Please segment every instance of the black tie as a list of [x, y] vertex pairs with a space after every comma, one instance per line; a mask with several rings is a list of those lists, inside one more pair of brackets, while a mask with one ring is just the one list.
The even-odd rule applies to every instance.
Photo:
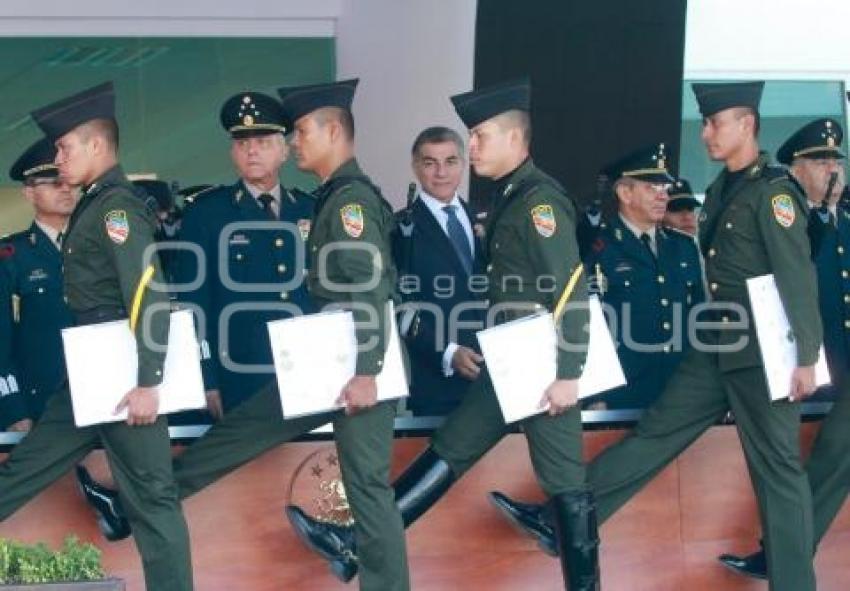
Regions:
[[267, 193], [263, 193], [256, 198], [260, 203], [262, 208], [270, 219], [274, 220], [278, 219], [276, 215], [272, 206], [275, 200], [271, 194]]
[[651, 239], [650, 235], [648, 233], [644, 233], [640, 235], [640, 239], [653, 259], [656, 259], [656, 255], [652, 248]]
[[447, 214], [447, 233], [467, 274], [470, 274], [472, 270], [472, 255], [468, 238], [455, 212], [456, 205], [448, 205], [443, 207], [443, 211]]

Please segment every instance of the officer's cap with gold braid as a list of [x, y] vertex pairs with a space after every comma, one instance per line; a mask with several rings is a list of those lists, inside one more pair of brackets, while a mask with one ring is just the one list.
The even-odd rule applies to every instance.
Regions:
[[49, 139], [55, 140], [63, 136], [81, 124], [97, 119], [115, 120], [115, 97], [113, 83], [107, 82], [55, 102], [32, 112], [31, 115], [39, 127]]
[[452, 96], [450, 99], [458, 115], [468, 129], [472, 129], [484, 121], [508, 111], [514, 110], [529, 111], [531, 99], [531, 87], [528, 79], [520, 79]]
[[613, 182], [621, 178], [630, 178], [651, 183], [661, 183], [666, 184], [674, 182], [674, 178], [669, 174], [667, 167], [668, 159], [664, 142], [642, 148], [618, 160], [601, 171]]
[[46, 138], [42, 138], [30, 146], [16, 161], [11, 168], [9, 174], [12, 180], [24, 182], [29, 179], [42, 178], [54, 178], [58, 176], [58, 170], [54, 162], [56, 151], [54, 142]]
[[339, 108], [350, 112], [353, 99], [359, 79], [350, 79], [338, 82], [291, 87], [283, 87], [278, 89], [285, 117], [294, 124], [300, 118], [320, 108], [333, 107]]
[[286, 127], [280, 103], [274, 98], [259, 92], [246, 91], [235, 95], [226, 100], [220, 111], [220, 121], [223, 128], [235, 139], [286, 132]]
[[750, 82], [711, 83], [693, 83], [692, 88], [698, 104], [700, 112], [704, 117], [708, 117], [726, 109], [737, 107], [748, 107], [757, 111], [758, 109], [764, 85], [764, 81], [752, 81]]
[[677, 179], [671, 186], [668, 191], [669, 199], [667, 205], [667, 211], [673, 212], [687, 210], [692, 210], [701, 206], [700, 201], [694, 197], [693, 192], [688, 181], [684, 179]]
[[843, 139], [843, 130], [839, 123], [833, 119], [823, 118], [811, 122], [800, 129], [784, 142], [777, 152], [777, 161], [790, 166], [794, 159], [800, 157], [814, 159], [840, 159], [845, 157], [839, 149]]

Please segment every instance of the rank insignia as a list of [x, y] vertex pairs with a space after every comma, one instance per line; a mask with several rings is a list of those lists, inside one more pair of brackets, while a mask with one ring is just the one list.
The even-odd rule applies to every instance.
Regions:
[[130, 228], [127, 216], [126, 211], [122, 210], [112, 210], [107, 213], [104, 218], [107, 235], [115, 244], [123, 244], [129, 236]]
[[784, 228], [788, 228], [794, 223], [795, 217], [795, 211], [792, 199], [788, 194], [781, 194], [773, 197], [772, 200], [773, 214], [778, 224]]
[[306, 241], [308, 240], [311, 228], [311, 219], [299, 219], [297, 224], [302, 240]]
[[531, 211], [532, 220], [536, 230], [540, 235], [546, 238], [550, 237], [556, 232], [556, 222], [552, 206], [547, 204], [543, 204], [534, 207]]
[[359, 238], [364, 230], [364, 218], [361, 205], [354, 203], [350, 203], [340, 209], [341, 219], [345, 232], [350, 236], [354, 238]]

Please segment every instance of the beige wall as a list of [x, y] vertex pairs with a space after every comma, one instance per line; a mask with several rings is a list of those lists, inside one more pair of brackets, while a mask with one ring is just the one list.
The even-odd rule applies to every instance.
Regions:
[[32, 220], [32, 207], [24, 200], [19, 187], [7, 187], [5, 188], [0, 188], [0, 236], [27, 228], [30, 224]]

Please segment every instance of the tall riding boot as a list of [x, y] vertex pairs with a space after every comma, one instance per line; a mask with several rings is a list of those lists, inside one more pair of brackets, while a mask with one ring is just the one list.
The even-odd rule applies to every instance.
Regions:
[[556, 494], [551, 500], [555, 522], [565, 586], [568, 591], [600, 591], [600, 578], [598, 554], [599, 541], [595, 505], [592, 493], [588, 492]]
[[393, 484], [396, 502], [401, 514], [405, 529], [409, 526], [441, 498], [454, 482], [455, 478], [448, 463], [441, 459], [432, 448], [428, 446], [399, 477]]

